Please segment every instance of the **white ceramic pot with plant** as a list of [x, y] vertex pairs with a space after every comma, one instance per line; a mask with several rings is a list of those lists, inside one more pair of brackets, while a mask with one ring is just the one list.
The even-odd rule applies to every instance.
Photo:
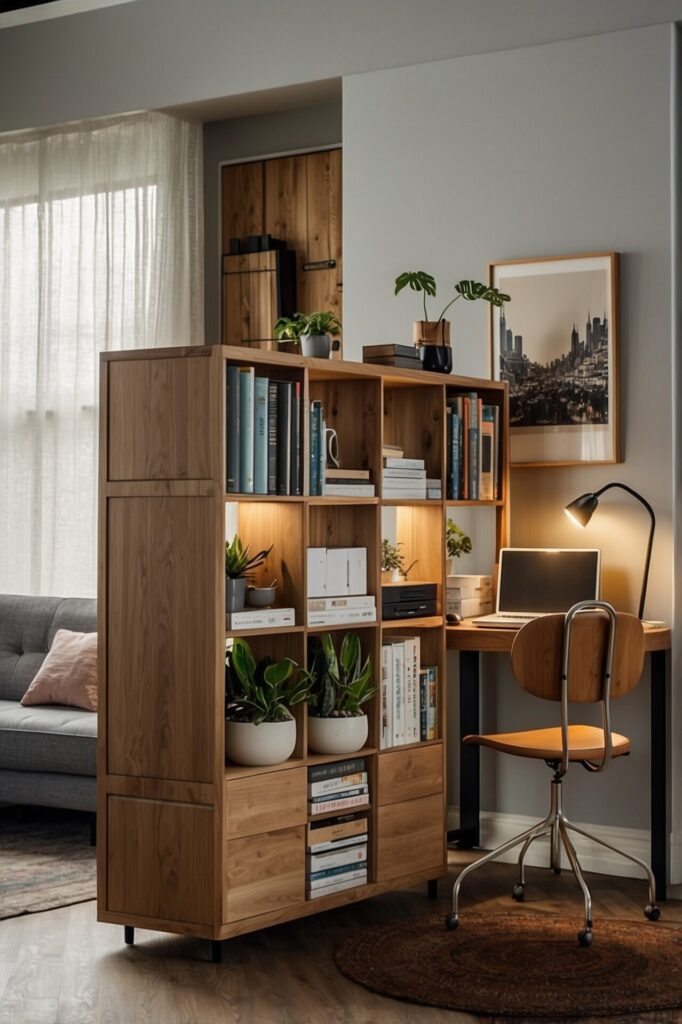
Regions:
[[300, 673], [296, 683], [290, 682], [297, 667], [291, 659], [286, 658], [279, 662], [273, 662], [266, 658], [257, 664], [248, 643], [242, 638], [234, 638], [226, 659], [226, 754], [229, 761], [242, 765], [265, 766], [282, 763], [289, 758], [295, 749], [297, 734], [296, 722], [290, 709], [310, 697], [310, 681], [307, 673]]
[[239, 535], [235, 534], [231, 542], [225, 542], [226, 608], [227, 613], [239, 612], [244, 609], [247, 585], [252, 570], [264, 563], [271, 551], [272, 547], [260, 551], [254, 555], [250, 556], [250, 545], [245, 547]]
[[354, 633], [345, 633], [337, 656], [332, 636], [328, 633], [322, 636], [311, 666], [308, 726], [308, 745], [311, 752], [324, 754], [343, 755], [357, 751], [365, 745], [368, 735], [368, 719], [362, 708], [378, 691], [374, 684], [370, 657], [363, 662], [359, 636]]
[[472, 550], [472, 544], [471, 540], [457, 524], [452, 519], [448, 519], [446, 529], [446, 550], [449, 563], [448, 574], [453, 575], [457, 575], [457, 563], [462, 554], [469, 554]]
[[279, 342], [298, 341], [302, 355], [306, 357], [323, 358], [329, 358], [332, 348], [332, 338], [336, 338], [340, 335], [342, 327], [341, 323], [332, 311], [320, 311], [307, 314], [297, 313], [292, 317], [280, 317], [274, 325], [274, 335]]
[[416, 560], [412, 562], [409, 566], [405, 566], [405, 559], [400, 550], [402, 543], [400, 542], [394, 545], [385, 537], [382, 541], [381, 569], [383, 577], [386, 582], [398, 583], [407, 578], [410, 570], [417, 564]]

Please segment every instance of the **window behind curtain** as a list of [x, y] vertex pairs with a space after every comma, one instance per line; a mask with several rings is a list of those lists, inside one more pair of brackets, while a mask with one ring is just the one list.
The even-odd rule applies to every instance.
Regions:
[[96, 591], [97, 437], [99, 374], [99, 353], [104, 350], [202, 342], [201, 271], [200, 128], [159, 114], [145, 114], [45, 133], [0, 138], [0, 592], [93, 596]]

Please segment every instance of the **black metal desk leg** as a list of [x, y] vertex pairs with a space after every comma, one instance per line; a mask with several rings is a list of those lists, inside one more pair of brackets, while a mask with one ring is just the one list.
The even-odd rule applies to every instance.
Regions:
[[656, 880], [657, 900], [662, 901], [667, 899], [668, 854], [669, 826], [667, 781], [668, 755], [668, 681], [670, 654], [668, 650], [651, 652], [651, 866]]
[[479, 651], [460, 651], [459, 660], [460, 766], [460, 828], [448, 834], [448, 840], [456, 840], [460, 848], [478, 847], [480, 842], [479, 816], [480, 812], [480, 759], [478, 746], [464, 745], [461, 741], [467, 734], [479, 732]]

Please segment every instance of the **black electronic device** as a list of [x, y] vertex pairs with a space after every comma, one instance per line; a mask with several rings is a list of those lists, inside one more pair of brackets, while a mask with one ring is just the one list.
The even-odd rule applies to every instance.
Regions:
[[437, 599], [437, 583], [427, 583], [404, 583], [386, 584], [382, 586], [382, 620], [392, 620], [428, 617], [436, 615]]

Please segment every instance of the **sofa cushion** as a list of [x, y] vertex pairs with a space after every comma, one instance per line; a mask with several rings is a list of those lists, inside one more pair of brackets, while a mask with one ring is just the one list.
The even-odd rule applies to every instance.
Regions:
[[55, 772], [73, 775], [96, 776], [97, 717], [95, 713], [79, 709], [58, 706], [42, 707], [24, 707], [14, 701], [0, 700], [0, 769], [42, 772]]
[[40, 668], [57, 630], [61, 628], [81, 632], [96, 632], [96, 599], [36, 597], [20, 595], [0, 595], [0, 700], [20, 701]]
[[98, 706], [97, 647], [97, 634], [76, 632], [63, 629], [59, 629], [40, 669], [21, 700], [23, 706], [46, 705], [62, 705], [82, 708], [89, 711], [97, 711]]

